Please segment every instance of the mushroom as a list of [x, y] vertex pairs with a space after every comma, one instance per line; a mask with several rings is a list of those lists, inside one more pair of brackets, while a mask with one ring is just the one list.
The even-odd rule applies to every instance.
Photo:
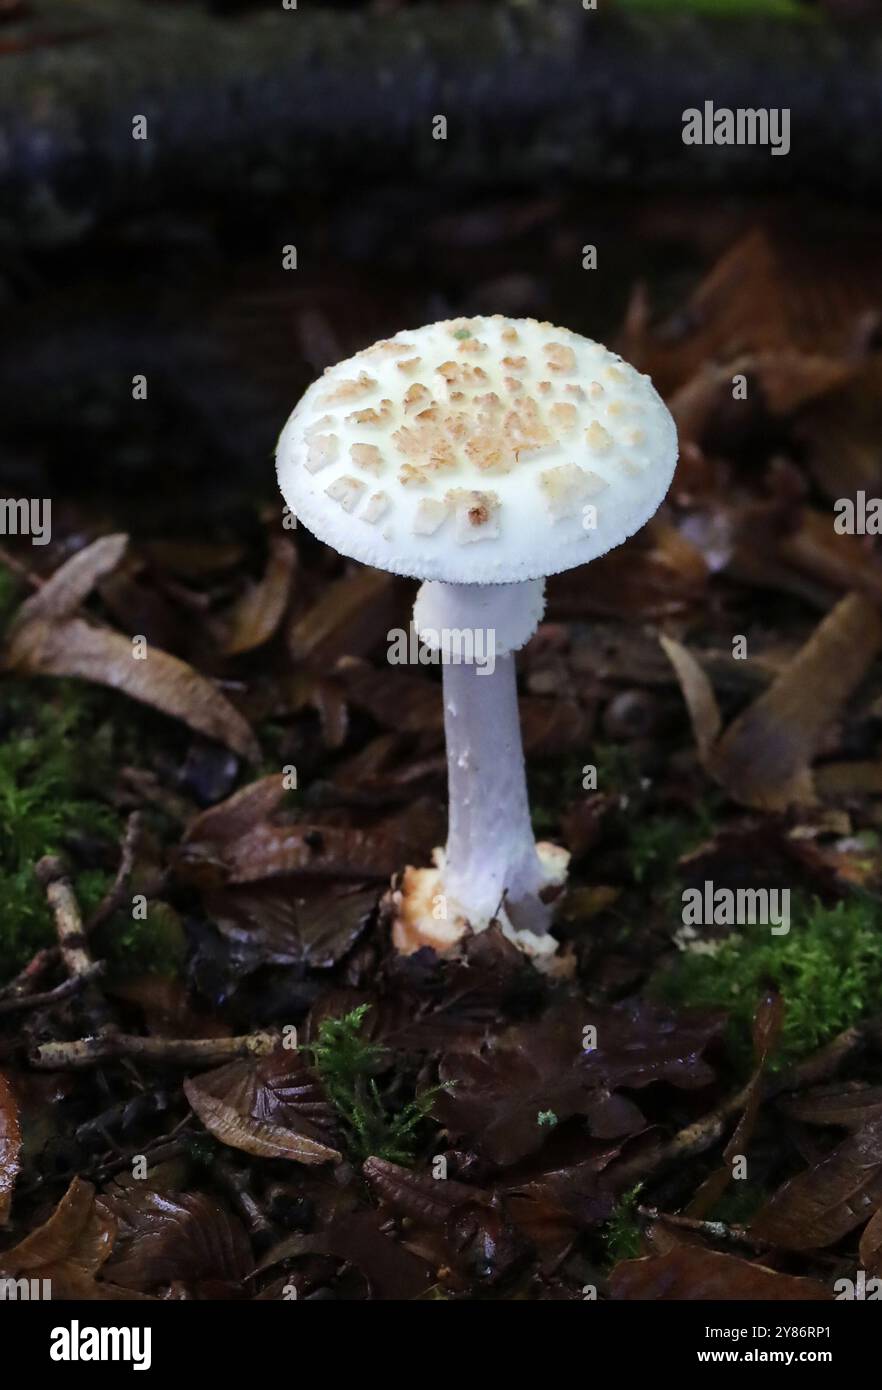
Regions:
[[568, 854], [557, 846], [535, 842], [531, 826], [517, 704], [515, 654], [535, 632], [544, 611], [544, 577], [586, 563], [626, 540], [654, 514], [669, 488], [677, 458], [676, 425], [649, 379], [600, 344], [552, 324], [496, 316], [439, 322], [377, 343], [325, 372], [307, 391], [282, 430], [276, 455], [280, 489], [298, 519], [339, 552], [373, 566], [421, 580], [413, 620], [421, 641], [442, 663], [449, 802], [448, 840], [430, 868], [407, 868], [393, 899], [393, 935], [399, 950], [448, 949], [470, 928], [479, 932], [493, 921], [539, 964], [555, 953], [550, 904], [565, 882]]

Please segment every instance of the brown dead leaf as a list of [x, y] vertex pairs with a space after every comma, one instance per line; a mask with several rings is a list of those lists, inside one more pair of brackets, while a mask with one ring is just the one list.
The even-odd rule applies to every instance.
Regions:
[[866, 671], [882, 645], [882, 622], [874, 605], [861, 594], [849, 594], [822, 621], [803, 648], [763, 694], [729, 726], [714, 750], [711, 769], [719, 782], [739, 801], [767, 810], [784, 810], [789, 804], [814, 798], [810, 767], [824, 733]]
[[334, 1113], [321, 1088], [299, 1053], [282, 1049], [261, 1060], [234, 1062], [183, 1083], [187, 1099], [210, 1133], [223, 1144], [262, 1157], [283, 1158], [309, 1165], [341, 1161], [342, 1154], [327, 1141], [334, 1139]]
[[748, 381], [748, 400], [754, 387], [771, 416], [780, 417], [790, 415], [806, 403], [840, 386], [853, 375], [854, 365], [840, 359], [783, 350], [745, 354], [722, 364], [704, 362], [696, 374], [682, 385], [671, 398], [669, 406], [677, 424], [679, 439], [702, 443], [708, 424], [714, 424], [720, 412], [731, 407], [734, 377], [743, 375]]
[[699, 549], [659, 513], [627, 542], [595, 560], [588, 568], [568, 571], [553, 577], [548, 585], [548, 613], [554, 620], [575, 619], [596, 615], [633, 621], [640, 618], [659, 620], [690, 610], [700, 602], [707, 586], [708, 568]]
[[820, 489], [830, 501], [853, 496], [862, 489], [872, 496], [878, 496], [882, 480], [882, 453], [878, 444], [882, 436], [882, 364], [877, 354], [867, 360], [854, 377], [829, 395], [812, 403], [801, 415], [796, 428], [797, 438], [806, 446], [808, 468]]
[[662, 633], [659, 640], [674, 669], [686, 702], [700, 760], [707, 767], [722, 726], [722, 719], [710, 680], [694, 656], [680, 643]]
[[863, 1223], [882, 1202], [882, 1119], [877, 1118], [849, 1137], [818, 1163], [786, 1182], [764, 1205], [751, 1222], [751, 1231], [761, 1238], [786, 1249], [800, 1251], [820, 1249], [833, 1244]]
[[428, 1173], [420, 1173], [375, 1156], [364, 1160], [363, 1173], [379, 1199], [392, 1211], [418, 1224], [436, 1226], [446, 1223], [455, 1209], [464, 1205], [489, 1204], [492, 1195], [473, 1185], [450, 1179], [439, 1181]]
[[870, 538], [856, 535], [838, 534], [833, 528], [829, 514], [803, 506], [799, 513], [799, 526], [780, 536], [777, 545], [777, 557], [791, 568], [839, 592], [853, 590], [865, 593], [877, 603], [882, 603], [882, 561]]
[[0, 1253], [0, 1274], [9, 1277], [30, 1277], [49, 1280], [53, 1299], [118, 1299], [136, 1296], [114, 1284], [95, 1278], [112, 1253], [117, 1232], [116, 1221], [110, 1213], [97, 1206], [93, 1185], [76, 1176], [49, 1218], [11, 1249]]
[[330, 883], [320, 878], [303, 878], [295, 880], [228, 886], [206, 894], [204, 900], [207, 911], [227, 939], [257, 950], [262, 961], [275, 964], [303, 964], [312, 969], [329, 969], [346, 954], [364, 930], [378, 899], [378, 887]]
[[146, 660], [134, 659], [131, 639], [109, 629], [99, 628], [77, 618], [54, 622], [38, 619], [16, 627], [6, 656], [6, 668], [28, 675], [71, 676], [109, 686], [186, 723], [191, 729], [217, 740], [252, 762], [259, 759], [259, 748], [250, 726], [214, 685], [186, 663], [157, 648], [149, 648]]
[[252, 586], [242, 595], [225, 616], [227, 633], [222, 649], [226, 655], [236, 655], [253, 650], [270, 640], [281, 622], [289, 602], [296, 564], [297, 555], [289, 537], [276, 535], [270, 539], [268, 560], [265, 572], [260, 582]]
[[880, 1205], [862, 1233], [859, 1249], [859, 1257], [861, 1266], [868, 1276], [875, 1277], [882, 1276], [882, 1207]]
[[882, 1086], [869, 1086], [854, 1082], [837, 1082], [817, 1087], [778, 1101], [778, 1108], [786, 1115], [803, 1123], [824, 1126], [841, 1126], [852, 1131], [859, 1131], [872, 1121], [882, 1120]]
[[809, 639], [761, 695], [719, 736], [720, 714], [710, 681], [693, 655], [681, 645], [662, 635], [659, 639], [676, 672], [689, 712], [699, 756], [708, 773], [735, 799], [750, 807], [779, 812], [794, 803], [808, 803], [816, 796], [810, 767], [825, 733], [849, 695], [859, 683], [882, 645], [882, 621], [875, 606], [861, 594], [849, 594], [822, 620]]
[[295, 822], [259, 824], [232, 843], [219, 847], [204, 841], [188, 845], [187, 868], [198, 875], [201, 861], [219, 869], [228, 884], [244, 884], [292, 875], [318, 876], [365, 882], [386, 879], [408, 862], [421, 861], [438, 841], [438, 808], [434, 802], [424, 813], [417, 802], [409, 811], [410, 824], [389, 822], [374, 828]]
[[42, 587], [22, 604], [15, 617], [12, 633], [38, 620], [61, 620], [71, 616], [94, 588], [99, 579], [113, 571], [121, 561], [128, 543], [127, 535], [120, 533], [100, 538], [86, 546], [60, 565]]
[[433, 1283], [434, 1271], [425, 1261], [409, 1251], [382, 1228], [378, 1213], [371, 1211], [359, 1211], [335, 1217], [321, 1230], [307, 1234], [293, 1234], [269, 1251], [259, 1266], [261, 1271], [283, 1260], [308, 1255], [322, 1255], [353, 1265], [360, 1271], [366, 1281], [371, 1298], [386, 1301], [410, 1301], [426, 1291]]
[[282, 774], [275, 773], [249, 783], [224, 800], [200, 813], [190, 822], [183, 837], [184, 844], [218, 846], [235, 841], [269, 816], [279, 807], [285, 795]]
[[[10, 1250], [5, 1251], [0, 1257], [4, 1271], [14, 1274], [50, 1265], [70, 1256], [77, 1247], [87, 1228], [94, 1206], [95, 1191], [91, 1184], [77, 1177], [73, 1179], [66, 1193], [48, 1219]], [[94, 1260], [93, 1255], [88, 1261], [91, 1266]]]
[[357, 570], [324, 587], [316, 603], [305, 613], [295, 619], [288, 633], [289, 647], [292, 659], [329, 670], [340, 656], [361, 656], [382, 639], [402, 611], [400, 581], [390, 574], [361, 565]]
[[144, 1293], [153, 1288], [179, 1280], [192, 1289], [204, 1285], [238, 1286], [250, 1273], [253, 1265], [249, 1241], [241, 1221], [205, 1193], [156, 1190], [139, 1183], [128, 1185], [115, 1182], [97, 1200], [96, 1205], [118, 1232], [118, 1238], [106, 1270], [118, 1286]]
[[[630, 360], [649, 373], [664, 397], [696, 375], [707, 361], [727, 362], [742, 354], [785, 354], [791, 350], [835, 360], [852, 354], [861, 320], [868, 310], [876, 309], [879, 301], [878, 260], [870, 246], [857, 257], [853, 227], [834, 228], [840, 235], [804, 240], [796, 245], [787, 228], [770, 225], [743, 234], [713, 265], [686, 305], [653, 336], [638, 322], [632, 327]], [[842, 272], [830, 277], [830, 242], [839, 241]]]
[[[659, 1081], [691, 1090], [707, 1084], [714, 1075], [701, 1053], [723, 1027], [721, 1015], [675, 1013], [642, 1001], [630, 1000], [601, 1010], [575, 1001], [547, 1013], [538, 1023], [512, 1027], [477, 1050], [452, 1051], [441, 1057], [439, 1079], [454, 1084], [437, 1098], [435, 1112], [453, 1136], [462, 1137], [497, 1164], [509, 1164], [537, 1151], [550, 1135], [538, 1116], [551, 1111], [559, 1123], [574, 1116], [584, 1117], [592, 1136], [615, 1139], [641, 1130], [645, 1123], [639, 1108], [617, 1088], [641, 1089]], [[597, 1029], [597, 1047], [590, 1051], [583, 1047], [582, 1027], [588, 1022]]]
[[694, 1245], [681, 1244], [663, 1254], [620, 1262], [610, 1274], [610, 1296], [617, 1300], [686, 1301], [807, 1301], [823, 1301], [831, 1298], [831, 1291], [815, 1280], [782, 1274], [761, 1264]]
[[20, 1167], [21, 1133], [18, 1104], [11, 1083], [4, 1074], [0, 1071], [0, 1227], [5, 1224], [10, 1210], [15, 1183]]
[[443, 706], [439, 684], [409, 669], [385, 667], [378, 670], [366, 661], [345, 657], [336, 665], [335, 674], [342, 684], [347, 699], [354, 708], [366, 712], [382, 726], [399, 733], [436, 733], [440, 737], [443, 727]]

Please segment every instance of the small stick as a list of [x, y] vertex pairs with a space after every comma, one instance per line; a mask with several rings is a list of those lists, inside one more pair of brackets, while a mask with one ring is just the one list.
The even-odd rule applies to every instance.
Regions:
[[[749, 1102], [753, 1083], [752, 1079], [745, 1086], [724, 1100], [705, 1116], [681, 1129], [669, 1140], [660, 1144], [648, 1154], [639, 1154], [616, 1170], [616, 1183], [625, 1186], [637, 1178], [644, 1178], [659, 1169], [704, 1152], [720, 1139], [730, 1123]], [[882, 1038], [882, 1020], [875, 1018], [845, 1030], [816, 1052], [789, 1070], [766, 1078], [761, 1093], [763, 1103], [783, 1093], [828, 1080], [848, 1058], [864, 1045], [876, 1045]]]
[[35, 870], [36, 876], [46, 892], [47, 900], [53, 914], [62, 958], [69, 975], [74, 977], [88, 973], [93, 963], [87, 947], [79, 906], [76, 899], [65, 862], [59, 856], [47, 855], [38, 861]]
[[115, 879], [85, 925], [84, 931], [87, 936], [91, 933], [120, 907], [125, 898], [136, 855], [142, 824], [142, 817], [140, 811], [134, 811], [128, 818], [122, 843], [120, 859]]
[[639, 1205], [636, 1209], [640, 1215], [651, 1221], [658, 1221], [670, 1226], [705, 1235], [712, 1239], [723, 1241], [729, 1243], [743, 1244], [759, 1252], [765, 1252], [777, 1248], [771, 1243], [755, 1236], [745, 1228], [737, 1225], [727, 1225], [723, 1222], [703, 1220], [661, 1211], [655, 1207]]
[[82, 990], [84, 986], [102, 974], [105, 968], [104, 962], [94, 962], [87, 969], [69, 977], [53, 989], [33, 994], [23, 994], [0, 1000], [0, 1016], [51, 1006], [68, 998]]
[[10, 981], [0, 988], [0, 1000], [23, 997], [32, 991], [38, 978], [57, 960], [59, 954], [57, 946], [39, 950], [22, 970]]
[[189, 1039], [173, 1039], [121, 1034], [102, 1035], [69, 1042], [52, 1042], [37, 1046], [30, 1055], [31, 1065], [40, 1070], [79, 1070], [93, 1067], [108, 1061], [130, 1058], [161, 1065], [212, 1066], [237, 1058], [266, 1056], [280, 1043], [280, 1034], [276, 1031], [259, 1031], [254, 1033], [227, 1038]]
[[238, 1170], [226, 1157], [218, 1157], [212, 1166], [212, 1173], [229, 1194], [253, 1237], [272, 1237], [274, 1230], [273, 1225], [249, 1188], [249, 1174]]
[[121, 1154], [92, 1168], [71, 1169], [61, 1173], [40, 1174], [29, 1183], [17, 1189], [19, 1197], [26, 1197], [47, 1186], [59, 1183], [68, 1183], [75, 1175], [95, 1183], [102, 1183], [117, 1173], [131, 1167], [133, 1159], [143, 1156], [152, 1160], [151, 1166], [177, 1157], [187, 1151], [186, 1142], [169, 1137], [160, 1137], [144, 1145], [136, 1152]]

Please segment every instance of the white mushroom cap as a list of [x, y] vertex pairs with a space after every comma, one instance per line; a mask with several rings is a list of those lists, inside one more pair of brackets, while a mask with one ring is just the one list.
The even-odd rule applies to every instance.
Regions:
[[654, 514], [670, 485], [678, 455], [675, 422], [649, 380], [599, 343], [546, 323], [493, 316], [439, 322], [380, 342], [327, 370], [306, 392], [283, 429], [276, 452], [280, 490], [297, 518], [338, 552], [394, 573], [455, 583], [508, 583], [549, 575], [585, 563], [623, 542]]

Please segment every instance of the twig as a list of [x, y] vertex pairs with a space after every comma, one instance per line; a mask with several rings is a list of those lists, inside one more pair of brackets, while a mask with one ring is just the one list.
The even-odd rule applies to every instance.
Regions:
[[38, 979], [59, 957], [58, 947], [50, 947], [39, 950], [22, 970], [10, 981], [0, 988], [0, 1000], [25, 997], [32, 992]]
[[86, 941], [80, 912], [65, 862], [58, 856], [46, 855], [38, 862], [35, 869], [36, 876], [46, 891], [47, 900], [54, 917], [62, 958], [70, 976], [88, 974], [93, 964]]
[[128, 819], [122, 843], [120, 860], [114, 881], [84, 926], [85, 935], [89, 935], [121, 906], [125, 898], [136, 855], [142, 824], [142, 817], [140, 811], [133, 811]]
[[[626, 1187], [638, 1178], [644, 1178], [655, 1171], [704, 1152], [720, 1139], [729, 1124], [750, 1101], [754, 1077], [703, 1117], [680, 1130], [669, 1140], [648, 1153], [638, 1154], [620, 1166], [614, 1166], [616, 1186]], [[866, 1044], [878, 1046], [882, 1038], [882, 1020], [876, 1018], [845, 1030], [817, 1052], [788, 1071], [767, 1078], [762, 1089], [762, 1102], [772, 1099], [784, 1092], [802, 1088], [827, 1079], [836, 1073], [841, 1064]]]
[[[754, 147], [684, 144], [679, 114], [705, 99], [705, 74], [726, 54], [716, 93], [726, 108], [785, 108], [798, 133], [788, 157], [788, 181], [879, 191], [882, 44], [876, 30], [836, 25], [825, 18], [774, 21], [763, 15], [727, 24], [726, 17], [612, 5], [590, 18], [571, 0], [528, 5], [404, 6], [393, 15], [307, 5], [294, 17], [277, 6], [257, 23], [232, 23], [195, 6], [120, 6], [116, 0], [80, 0], [79, 23], [101, 35], [71, 47], [63, 63], [50, 51], [33, 50], [5, 61], [0, 116], [4, 155], [0, 192], [10, 207], [3, 235], [32, 243], [46, 227], [56, 229], [72, 159], [87, 160], [91, 175], [63, 232], [73, 238], [131, 203], [134, 183], [140, 207], [215, 206], [241, 195], [255, 158], [278, 187], [332, 188], [356, 168], [367, 178], [423, 179], [450, 186], [532, 186], [543, 178], [700, 187], [773, 187], [780, 179], [777, 159], [757, 159]], [[134, 109], [151, 113], [150, 138], [156, 150], [133, 171], [131, 116]], [[70, 0], [40, 0], [38, 22], [52, 32], [69, 23]], [[439, 112], [455, 113], [448, 141], [431, 141], [432, 118]], [[52, 119], [31, 98], [36, 73], [44, 85]], [[97, 62], [103, 63], [103, 81], [90, 80]], [[211, 158], [222, 147], [229, 158]]]
[[151, 1166], [177, 1157], [187, 1151], [186, 1143], [172, 1137], [181, 1127], [177, 1126], [170, 1136], [162, 1136], [140, 1147], [137, 1151], [127, 1152], [90, 1168], [79, 1168], [37, 1175], [31, 1182], [17, 1188], [18, 1198], [27, 1197], [49, 1185], [67, 1184], [75, 1175], [98, 1184], [131, 1166], [133, 1159], [143, 1156], [152, 1160]]
[[663, 1212], [654, 1207], [639, 1205], [637, 1208], [638, 1214], [651, 1221], [659, 1221], [670, 1226], [708, 1236], [709, 1238], [727, 1243], [743, 1244], [758, 1252], [765, 1252], [777, 1248], [772, 1243], [755, 1236], [745, 1228], [737, 1225], [727, 1225], [723, 1222], [702, 1220], [682, 1215]]
[[266, 1056], [280, 1043], [280, 1034], [276, 1031], [259, 1031], [229, 1038], [176, 1039], [120, 1034], [102, 1035], [69, 1042], [52, 1042], [37, 1046], [30, 1055], [31, 1065], [40, 1070], [75, 1070], [86, 1069], [110, 1061], [128, 1058], [161, 1065], [212, 1066], [237, 1058]]
[[103, 962], [94, 962], [86, 969], [70, 977], [54, 988], [50, 990], [32, 994], [24, 994], [0, 1000], [0, 1016], [50, 1006], [67, 999], [78, 993], [89, 983], [103, 973], [105, 967]]

